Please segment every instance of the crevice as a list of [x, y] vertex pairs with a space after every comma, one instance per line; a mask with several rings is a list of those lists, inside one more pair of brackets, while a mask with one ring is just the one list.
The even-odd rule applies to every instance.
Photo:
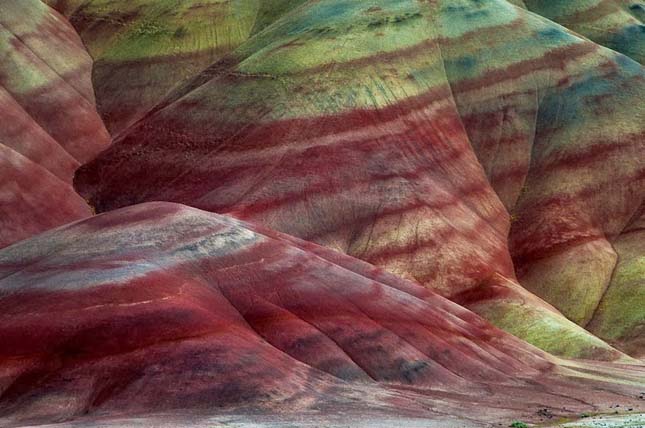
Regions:
[[[287, 356], [300, 363], [305, 365], [310, 369], [318, 372], [323, 373], [327, 376], [331, 376], [345, 383], [346, 381], [332, 374], [310, 365], [287, 353], [270, 342], [259, 332], [255, 328], [245, 317], [242, 313], [229, 297], [227, 294], [217, 282], [216, 287], [220, 294], [239, 315], [244, 322], [244, 323], [260, 340], [279, 352], [279, 353]], [[359, 368], [370, 378], [375, 381], [376, 381], [369, 373], [365, 372], [361, 366], [357, 364], [350, 356], [345, 353], [356, 365]], [[335, 343], [329, 336], [325, 335], [327, 337]], [[339, 349], [344, 352], [340, 346]], [[300, 319], [297, 315], [296, 318]]]
[[612, 250], [616, 256], [616, 260], [608, 279], [602, 294], [601, 295], [592, 311], [588, 321], [581, 326], [591, 333], [587, 328], [592, 322], [596, 316], [599, 309], [606, 295], [611, 287], [619, 266], [621, 260], [619, 252], [615, 248], [613, 244], [607, 240], [606, 242], [611, 246]]

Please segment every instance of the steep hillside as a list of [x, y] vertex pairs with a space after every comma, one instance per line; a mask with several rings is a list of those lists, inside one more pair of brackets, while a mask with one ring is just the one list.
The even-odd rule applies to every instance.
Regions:
[[[495, 26], [489, 27], [494, 35], [486, 44], [448, 43], [443, 49], [445, 63], [455, 100], [471, 143], [491, 184], [511, 214], [512, 224], [509, 239], [515, 270], [522, 285], [554, 305], [570, 319], [585, 327], [595, 315], [613, 319], [617, 328], [625, 328], [621, 319], [625, 307], [645, 307], [642, 296], [626, 294], [627, 302], [598, 305], [610, 284], [617, 258], [612, 242], [631, 224], [645, 196], [645, 159], [642, 155], [645, 148], [645, 107], [641, 101], [645, 91], [644, 69], [633, 61], [580, 39], [555, 26], [541, 26], [535, 18], [533, 37], [517, 38], [517, 30], [505, 33]], [[489, 13], [477, 15], [481, 25], [489, 25], [494, 9], [488, 9]], [[632, 337], [638, 337], [641, 327], [631, 323]], [[499, 68], [489, 70], [494, 60]]]
[[0, 18], [0, 113], [2, 120], [0, 131], [0, 248], [53, 227], [91, 215], [91, 210], [71, 186], [74, 171], [80, 164], [89, 160], [109, 144], [109, 137], [95, 109], [94, 98], [90, 76], [91, 61], [75, 31], [64, 18], [38, 0], [2, 1]]
[[187, 1], [165, 0], [63, 0], [48, 0], [49, 4], [61, 11], [78, 31], [94, 61], [93, 79], [98, 102], [97, 107], [110, 133], [117, 134], [152, 108], [173, 87], [196, 74], [238, 46], [248, 38], [254, 26], [261, 2], [257, 0], [191, 0]]
[[[380, 1], [373, 4], [337, 0], [321, 2], [292, 2], [297, 6], [189, 82], [176, 87], [162, 102], [97, 159], [81, 169], [75, 184], [100, 212], [150, 199], [175, 201], [250, 220], [357, 257], [418, 282], [474, 310], [542, 348], [561, 355], [612, 358], [620, 356], [516, 284], [515, 271], [519, 272], [520, 283], [550, 302], [572, 320], [584, 326], [591, 319], [608, 283], [615, 261], [610, 241], [625, 227], [643, 199], [642, 119], [643, 71], [639, 65], [506, 2], [497, 0], [421, 3], [414, 1]], [[585, 276], [578, 274], [581, 263], [591, 269]]]
[[642, 22], [645, 18], [645, 3], [639, 0], [523, 0], [524, 5], [529, 9], [574, 31], [602, 45], [629, 56], [642, 64], [645, 60], [645, 26]]
[[0, 427], [181, 427], [440, 428], [645, 426], [645, 103], [643, 2], [623, 0], [0, 0]]
[[642, 207], [640, 212], [623, 232], [614, 240], [612, 244], [617, 256], [617, 262], [611, 277], [610, 282], [598, 305], [593, 317], [587, 326], [590, 331], [611, 342], [633, 355], [642, 358], [645, 354], [645, 286], [645, 218]]

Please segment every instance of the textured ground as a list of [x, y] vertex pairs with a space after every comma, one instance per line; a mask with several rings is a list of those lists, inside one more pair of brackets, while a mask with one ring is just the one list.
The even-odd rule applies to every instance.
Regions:
[[[152, 417], [132, 419], [84, 420], [74, 423], [68, 423], [39, 426], [44, 428], [83, 427], [97, 428], [102, 427], [109, 428], [122, 426], [126, 424], [130, 427], [141, 427], [154, 426], [160, 428], [179, 428], [201, 426], [207, 426], [214, 428], [287, 428], [301, 427], [312, 428], [323, 426], [333, 428], [345, 428], [349, 426], [359, 428], [390, 428], [394, 426], [402, 428], [467, 428], [475, 426], [469, 421], [460, 421], [432, 420], [417, 418], [389, 418], [385, 416], [363, 415], [359, 417], [353, 417], [349, 415], [340, 415], [331, 419], [322, 418], [314, 413], [303, 417], [290, 419], [284, 416], [278, 420], [266, 417], [232, 416], [226, 417], [192, 418], [173, 415], [163, 415]], [[641, 428], [645, 422], [645, 414], [635, 414], [631, 415], [606, 415], [579, 419], [574, 421], [555, 424], [549, 424], [547, 428]], [[543, 427], [548, 425], [539, 425]]]

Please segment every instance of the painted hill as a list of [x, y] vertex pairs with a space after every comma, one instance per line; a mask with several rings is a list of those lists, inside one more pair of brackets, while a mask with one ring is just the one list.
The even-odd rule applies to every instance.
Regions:
[[645, 127], [642, 8], [635, 1], [414, 0], [4, 0], [0, 6], [0, 426], [84, 426], [445, 427], [523, 426], [520, 420], [545, 426], [642, 426], [645, 420], [645, 287]]
[[217, 0], [192, 0], [178, 2], [174, 0], [121, 0], [117, 1], [89, 0], [50, 0], [47, 2], [65, 15], [77, 30], [94, 61], [93, 73], [97, 98], [97, 107], [110, 133], [117, 134], [148, 111], [166, 95], [173, 87], [198, 73], [238, 46], [248, 38], [254, 26], [260, 3], [256, 0], [245, 0], [232, 2]]
[[90, 79], [91, 61], [75, 31], [64, 18], [37, 0], [3, 2], [0, 8], [0, 110], [2, 121], [0, 129], [0, 248], [53, 227], [91, 215], [92, 211], [71, 186], [74, 171], [80, 164], [89, 160], [109, 144], [109, 137], [94, 107], [94, 96]]
[[[452, 2], [381, 1], [377, 5], [340, 1], [295, 3], [292, 9], [189, 82], [179, 85], [153, 110], [114, 142], [111, 148], [80, 170], [75, 183], [99, 212], [148, 200], [174, 201], [252, 221], [335, 249], [419, 282], [487, 317], [499, 326], [551, 352], [563, 355], [612, 359], [620, 355], [568, 321], [558, 311], [583, 327], [591, 320], [608, 285], [616, 260], [611, 242], [627, 225], [643, 200], [642, 117], [643, 69], [636, 63], [504, 1]], [[557, 310], [518, 287], [515, 272], [524, 286], [556, 306]], [[603, 306], [603, 312], [622, 311], [620, 307]], [[579, 274], [582, 265], [589, 268], [588, 274]], [[630, 305], [643, 306], [639, 296]]]
[[609, 284], [606, 291], [600, 301], [593, 317], [586, 327], [589, 331], [612, 342], [632, 355], [641, 358], [645, 355], [645, 334], [643, 330], [645, 323], [645, 313], [643, 306], [645, 289], [644, 285], [645, 279], [645, 217], [642, 210], [630, 224], [612, 243], [617, 256], [617, 262]]
[[[447, 427], [459, 422], [476, 427], [520, 417], [537, 420], [536, 409], [547, 408], [560, 415], [605, 409], [617, 401], [626, 406], [638, 406], [638, 383], [645, 380], [643, 368], [614, 365], [609, 369], [561, 364], [535, 348], [495, 328], [477, 316], [418, 285], [395, 277], [351, 257], [227, 217], [168, 203], [150, 203], [118, 210], [51, 231], [0, 251], [0, 306], [3, 319], [0, 330], [4, 345], [0, 350], [0, 413], [3, 426], [45, 420], [157, 412], [186, 414], [238, 412], [292, 416], [297, 412], [318, 411], [324, 416], [343, 412], [369, 418], [420, 417]], [[476, 410], [478, 420], [470, 420]]]
[[636, 0], [611, 0], [607, 1], [585, 0], [578, 0], [574, 2], [565, 0], [523, 0], [524, 6], [602, 45], [629, 56], [642, 64], [645, 60], [645, 27], [643, 23], [645, 16], [645, 4]]

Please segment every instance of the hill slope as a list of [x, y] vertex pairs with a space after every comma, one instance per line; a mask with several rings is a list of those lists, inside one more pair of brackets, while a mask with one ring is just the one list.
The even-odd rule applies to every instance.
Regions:
[[[147, 200], [175, 201], [261, 223], [268, 227], [328, 246], [417, 281], [474, 310], [546, 350], [568, 356], [615, 358], [619, 355], [566, 320], [558, 312], [518, 286], [516, 280], [558, 308], [565, 316], [583, 326], [591, 319], [606, 288], [617, 258], [610, 242], [624, 229], [643, 199], [642, 118], [643, 70], [637, 63], [583, 39], [535, 15], [499, 0], [430, 3], [381, 1], [376, 5], [339, 1], [300, 3], [191, 81], [175, 88], [157, 107], [124, 134], [100, 157], [81, 169], [75, 184], [100, 212]], [[578, 274], [583, 265], [591, 270], [583, 277]], [[605, 311], [621, 311], [620, 307], [603, 307]], [[571, 338], [564, 344], [558, 338], [564, 334]]]
[[[0, 348], [0, 413], [4, 424], [58, 420], [80, 416], [134, 415], [158, 412], [199, 415], [232, 412], [286, 415], [317, 409], [327, 415], [345, 412], [356, 417], [422, 417], [443, 427], [461, 421], [473, 427], [522, 416], [537, 419], [533, 412], [543, 406], [563, 415], [605, 409], [614, 402], [637, 407], [637, 390], [645, 375], [640, 367], [561, 364], [535, 348], [499, 330], [472, 313], [418, 285], [393, 276], [360, 261], [302, 241], [222, 216], [170, 203], [148, 203], [104, 214], [40, 235], [0, 251], [0, 306], [3, 316], [0, 335], [7, 346]], [[477, 419], [467, 422], [475, 411]]]
[[109, 137], [95, 109], [90, 71], [92, 63], [75, 31], [64, 18], [38, 0], [4, 1], [1, 6], [0, 21], [0, 111], [3, 120], [0, 129], [0, 243], [0, 248], [53, 227], [91, 215], [91, 209], [72, 187], [71, 182], [76, 168], [93, 157], [109, 144]]

